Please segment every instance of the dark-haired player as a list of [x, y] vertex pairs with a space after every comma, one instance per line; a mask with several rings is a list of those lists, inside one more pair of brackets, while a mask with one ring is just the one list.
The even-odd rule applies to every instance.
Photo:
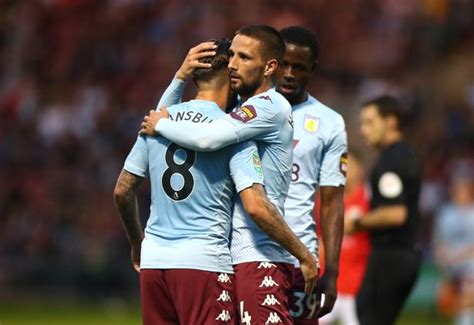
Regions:
[[[284, 44], [278, 32], [270, 26], [246, 26], [237, 31], [230, 48], [229, 66], [232, 89], [239, 94], [242, 104], [227, 115], [208, 124], [199, 125], [162, 119], [156, 124], [157, 117], [166, 116], [166, 112], [155, 113], [145, 119], [143, 131], [153, 135], [155, 128], [158, 133], [187, 148], [203, 151], [215, 150], [224, 146], [248, 139], [256, 140], [261, 158], [266, 190], [268, 197], [281, 214], [288, 189], [291, 170], [293, 129], [290, 104], [272, 87], [271, 77], [284, 55]], [[288, 298], [287, 293], [293, 280], [293, 260], [288, 251], [299, 259], [306, 282], [306, 291], [310, 293], [317, 275], [316, 259], [304, 245], [294, 236], [295, 240], [274, 240], [265, 233], [244, 213], [245, 204], [237, 202], [234, 212], [233, 229], [231, 236], [231, 253], [236, 275], [236, 296], [242, 324], [292, 323], [288, 310]], [[175, 89], [167, 94], [179, 94]]]
[[[319, 46], [315, 35], [307, 29], [297, 26], [283, 28], [280, 32], [286, 46], [284, 60], [275, 73], [276, 88], [292, 105], [294, 124], [293, 156], [292, 174], [288, 197], [285, 203], [285, 218], [292, 229], [313, 253], [317, 254], [317, 243], [316, 226], [313, 214], [316, 190], [319, 186], [320, 200], [320, 217], [323, 234], [325, 254], [325, 271], [322, 279], [318, 282], [316, 293], [304, 295], [304, 285], [299, 267], [296, 263], [296, 277], [290, 295], [291, 314], [297, 324], [317, 324], [317, 318], [326, 314], [332, 310], [337, 295], [336, 284], [339, 267], [339, 255], [343, 229], [343, 194], [346, 175], [347, 143], [344, 120], [338, 113], [320, 102], [306, 91], [306, 85], [316, 69], [319, 59]], [[316, 300], [323, 302], [320, 310], [316, 312]], [[325, 299], [320, 299], [323, 293]]]
[[350, 222], [346, 228], [354, 231], [367, 230], [370, 235], [372, 250], [369, 256], [366, 272], [356, 299], [358, 318], [362, 325], [394, 324], [416, 280], [420, 265], [420, 254], [416, 243], [419, 224], [418, 202], [421, 182], [421, 169], [417, 153], [404, 141], [402, 129], [403, 108], [395, 98], [386, 95], [363, 104], [360, 115], [361, 132], [367, 143], [381, 153], [371, 172], [370, 178], [371, 194], [370, 210], [363, 218], [345, 219]]
[[[271, 227], [280, 228], [280, 233], [293, 235], [271, 203], [267, 200], [263, 186], [263, 177], [256, 145], [252, 142], [244, 142], [212, 152], [196, 152], [181, 147], [162, 137], [139, 136], [123, 167], [114, 192], [117, 205], [132, 248], [132, 261], [140, 276], [143, 318], [144, 324], [225, 324], [234, 323], [235, 300], [234, 295], [234, 278], [229, 247], [229, 240], [234, 192], [238, 192], [245, 210], [254, 221], [271, 234], [275, 232]], [[207, 123], [224, 115], [230, 89], [227, 66], [229, 42], [218, 40], [215, 57], [206, 60], [212, 68], [194, 70], [193, 76], [199, 92], [194, 100], [169, 107], [170, 116], [175, 120], [190, 120], [197, 124]], [[149, 175], [151, 180], [152, 198], [151, 209], [144, 236], [138, 217], [135, 193], [143, 178]]]

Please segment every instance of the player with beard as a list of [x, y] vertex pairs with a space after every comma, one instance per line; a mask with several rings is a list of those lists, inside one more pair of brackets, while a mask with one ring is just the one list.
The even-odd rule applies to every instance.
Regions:
[[[143, 123], [141, 133], [151, 135], [157, 133], [186, 148], [199, 151], [212, 151], [231, 144], [250, 139], [256, 140], [261, 158], [267, 196], [281, 214], [288, 189], [291, 171], [293, 126], [290, 104], [272, 86], [271, 77], [284, 55], [284, 44], [278, 32], [270, 26], [246, 26], [239, 30], [232, 41], [229, 64], [231, 87], [240, 97], [241, 104], [229, 114], [208, 124], [197, 125], [188, 121], [171, 121], [163, 108], [160, 112], [150, 112]], [[236, 284], [236, 296], [242, 324], [259, 324], [281, 322], [287, 324], [292, 322], [288, 309], [288, 292], [293, 279], [293, 260], [288, 251], [299, 259], [306, 283], [305, 292], [311, 292], [317, 273], [317, 260], [295, 235], [291, 242], [286, 238], [269, 238], [245, 213], [241, 202], [237, 201], [234, 211], [233, 228], [231, 235], [231, 254], [235, 272]], [[182, 91], [175, 88], [166, 90], [165, 95], [172, 95], [160, 103], [167, 106], [179, 100], [178, 96]], [[170, 87], [183, 87], [184, 83], [175, 79]], [[192, 49], [187, 57], [195, 54]], [[183, 75], [178, 71], [177, 76]]]

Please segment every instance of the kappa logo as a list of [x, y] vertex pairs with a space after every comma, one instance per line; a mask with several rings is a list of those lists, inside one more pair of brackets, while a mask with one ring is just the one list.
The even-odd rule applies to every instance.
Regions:
[[217, 300], [217, 301], [230, 302], [232, 301], [228, 291], [224, 290], [223, 290], [218, 299]]
[[279, 301], [277, 300], [273, 294], [267, 294], [265, 299], [263, 303], [262, 302], [262, 306], [268, 306], [281, 305]]
[[258, 116], [257, 115], [255, 108], [251, 105], [247, 105], [236, 109], [230, 113], [230, 116], [235, 119], [242, 121], [244, 123], [246, 123], [251, 120]]
[[222, 273], [218, 276], [218, 282], [225, 283], [231, 283], [230, 276], [229, 278], [228, 274]]
[[259, 99], [268, 100], [273, 104], [271, 97], [267, 95], [265, 96], [263, 95], [258, 97]]
[[276, 265], [270, 262], [262, 262], [258, 265], [257, 269], [266, 268], [264, 269], [272, 268], [276, 268]]
[[282, 321], [276, 312], [271, 312], [265, 324], [273, 324], [282, 323]]
[[271, 276], [265, 276], [263, 281], [262, 282], [259, 287], [268, 287], [279, 286], [277, 282], [275, 282]]
[[216, 320], [227, 322], [231, 320], [230, 312], [226, 310], [222, 310], [222, 312], [217, 316]]

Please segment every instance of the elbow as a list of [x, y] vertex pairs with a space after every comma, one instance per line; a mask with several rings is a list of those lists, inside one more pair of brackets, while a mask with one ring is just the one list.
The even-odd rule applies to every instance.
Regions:
[[113, 197], [115, 202], [118, 203], [122, 202], [126, 197], [127, 197], [128, 193], [127, 189], [122, 186], [116, 185], [113, 192]]
[[206, 136], [202, 136], [196, 140], [196, 146], [198, 149], [198, 151], [206, 152], [207, 151], [214, 151], [220, 148], [218, 146], [210, 137]]
[[244, 209], [251, 219], [257, 222], [258, 221], [265, 218], [266, 214], [267, 215], [264, 202], [262, 202], [262, 198], [257, 197], [256, 198], [244, 205]]

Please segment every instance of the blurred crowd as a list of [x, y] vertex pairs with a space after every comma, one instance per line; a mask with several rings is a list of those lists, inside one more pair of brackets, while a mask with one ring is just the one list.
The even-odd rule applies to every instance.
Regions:
[[[410, 141], [415, 145], [424, 161], [424, 180], [421, 204], [424, 220], [422, 241], [427, 259], [432, 258], [432, 228], [450, 203], [450, 180], [464, 179], [470, 189], [463, 205], [474, 206], [474, 2], [469, 0], [345, 0], [255, 1], [139, 0], [44, 0], [16, 1], [0, 0], [0, 181], [0, 299], [15, 293], [45, 289], [60, 293], [63, 288], [77, 289], [78, 293], [97, 297], [132, 292], [137, 288], [129, 259], [128, 245], [112, 200], [112, 190], [124, 160], [135, 139], [142, 116], [153, 108], [190, 47], [201, 41], [220, 36], [231, 37], [238, 28], [247, 24], [267, 24], [280, 28], [290, 25], [303, 25], [315, 31], [321, 43], [321, 61], [317, 74], [309, 87], [313, 95], [342, 114], [346, 120], [350, 145], [367, 151], [366, 167], [370, 167], [371, 155], [361, 142], [358, 129], [358, 104], [382, 92], [399, 96], [407, 107]], [[146, 220], [148, 209], [146, 185], [140, 199], [141, 215]], [[192, 87], [187, 88], [187, 99], [194, 93]]]

